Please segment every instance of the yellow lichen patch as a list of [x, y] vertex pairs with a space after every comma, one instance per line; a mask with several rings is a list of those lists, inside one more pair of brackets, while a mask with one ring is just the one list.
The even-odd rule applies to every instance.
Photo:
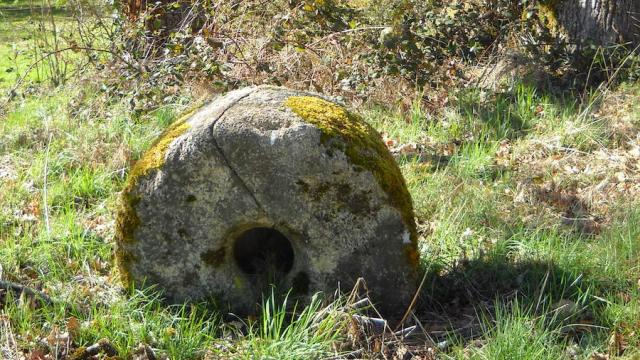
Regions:
[[140, 224], [140, 220], [134, 207], [137, 201], [125, 190], [118, 201], [118, 207], [115, 232], [115, 237], [117, 245], [115, 253], [116, 263], [122, 282], [127, 285], [131, 285], [131, 280], [129, 277], [128, 265], [132, 260], [132, 255], [126, 252], [124, 248], [125, 244], [130, 243], [134, 241], [133, 234], [135, 230]]
[[151, 170], [160, 168], [164, 164], [166, 152], [169, 146], [174, 140], [185, 132], [189, 128], [189, 124], [186, 121], [186, 117], [173, 123], [156, 141], [153, 145], [135, 164], [131, 171], [130, 177], [134, 179], [148, 174]]
[[136, 187], [140, 177], [148, 175], [152, 170], [160, 168], [164, 164], [166, 153], [171, 143], [177, 138], [186, 132], [190, 125], [186, 121], [196, 110], [192, 110], [168, 127], [163, 133], [135, 164], [130, 172], [128, 180], [118, 200], [118, 204], [116, 221], [115, 238], [117, 246], [115, 253], [117, 265], [122, 282], [127, 285], [131, 285], [131, 281], [128, 269], [129, 263], [134, 260], [131, 255], [125, 248], [126, 244], [131, 243], [135, 240], [133, 235], [136, 228], [141, 224], [135, 208], [140, 199], [136, 192]]
[[[411, 243], [407, 249], [407, 255], [412, 265], [417, 265], [418, 260], [417, 251], [417, 235], [411, 198], [399, 168], [384, 144], [378, 132], [365, 122], [357, 115], [338, 105], [320, 98], [311, 96], [297, 96], [286, 99], [285, 105], [304, 120], [320, 129], [324, 135], [320, 138], [324, 143], [343, 151], [353, 164], [361, 167], [371, 172], [383, 190], [388, 196], [390, 204], [401, 213], [403, 219], [411, 234]], [[329, 141], [335, 139], [342, 139], [342, 144]]]

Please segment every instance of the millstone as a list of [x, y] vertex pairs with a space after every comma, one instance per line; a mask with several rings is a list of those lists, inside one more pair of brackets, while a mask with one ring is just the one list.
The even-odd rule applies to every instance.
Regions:
[[347, 292], [359, 277], [364, 277], [372, 299], [386, 312], [401, 312], [406, 308], [415, 289], [417, 265], [416, 233], [411, 200], [398, 167], [375, 130], [345, 108], [319, 95], [294, 91], [283, 88], [261, 86], [242, 89], [228, 93], [172, 125], [133, 167], [121, 198], [117, 216], [117, 258], [123, 280], [130, 285], [157, 285], [169, 302], [216, 298], [234, 313], [250, 313], [272, 283], [280, 289], [289, 289], [302, 300], [319, 291], [333, 293], [338, 287]]

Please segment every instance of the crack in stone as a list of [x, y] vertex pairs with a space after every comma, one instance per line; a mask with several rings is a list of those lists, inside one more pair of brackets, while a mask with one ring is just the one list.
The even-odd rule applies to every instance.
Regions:
[[212, 122], [211, 127], [213, 143], [226, 165], [233, 175], [252, 199], [261, 212], [266, 216], [267, 214], [265, 207], [261, 204], [257, 198], [254, 193], [249, 187], [246, 182], [242, 179], [229, 160], [221, 147], [218, 143], [215, 134], [215, 127], [217, 123], [222, 117], [226, 112], [229, 109], [235, 105], [240, 101], [248, 96], [257, 90], [255, 87], [253, 90], [235, 100], [220, 112], [216, 119]]
[[214, 145], [222, 157], [227, 166], [230, 170], [234, 176], [240, 183], [245, 190], [250, 196], [256, 204], [259, 209], [266, 215], [267, 213], [265, 209], [259, 201], [253, 192], [246, 183], [240, 176], [231, 164], [231, 163], [226, 156], [222, 149], [217, 142], [214, 135], [213, 139]]

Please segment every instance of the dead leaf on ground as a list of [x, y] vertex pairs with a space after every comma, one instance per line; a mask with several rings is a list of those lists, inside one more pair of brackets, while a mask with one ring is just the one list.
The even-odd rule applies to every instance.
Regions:
[[601, 353], [597, 352], [594, 352], [589, 358], [589, 360], [609, 360], [610, 358], [608, 354]]
[[615, 331], [611, 336], [609, 340], [609, 353], [617, 356], [621, 356], [624, 352], [627, 347], [627, 342], [622, 334], [617, 331]]

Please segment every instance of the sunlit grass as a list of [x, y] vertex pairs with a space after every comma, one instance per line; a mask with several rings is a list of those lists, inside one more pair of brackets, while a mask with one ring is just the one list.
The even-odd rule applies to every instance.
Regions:
[[[509, 142], [516, 151], [526, 152], [540, 142], [587, 152], [612, 144], [606, 121], [581, 116], [580, 105], [566, 103], [522, 84], [509, 93], [483, 99], [480, 92], [470, 91], [468, 100], [437, 115], [427, 114], [416, 105], [408, 115], [380, 107], [364, 111], [365, 118], [399, 144], [414, 143], [425, 144], [424, 158], [398, 158], [412, 196], [420, 228], [423, 267], [437, 270], [442, 286], [425, 289], [423, 297], [441, 299], [462, 284], [493, 300], [493, 309], [476, 309], [484, 325], [480, 346], [474, 347], [462, 339], [442, 357], [482, 359], [546, 359], [567, 358], [567, 348], [575, 349], [581, 358], [588, 358], [593, 351], [607, 351], [612, 334], [623, 335], [632, 353], [640, 344], [637, 328], [640, 317], [640, 244], [638, 203], [623, 201], [610, 206], [614, 222], [596, 234], [582, 234], [558, 221], [550, 225], [522, 217], [515, 199], [518, 191], [517, 167], [496, 162], [501, 145]], [[167, 106], [145, 115], [135, 117], [125, 102], [107, 102], [94, 87], [62, 87], [47, 96], [19, 101], [0, 122], [1, 173], [0, 192], [0, 262], [3, 278], [43, 290], [62, 303], [36, 310], [15, 301], [4, 308], [22, 349], [33, 348], [28, 339], [37, 339], [67, 328], [72, 317], [80, 321], [73, 343], [87, 347], [103, 338], [109, 339], [121, 356], [130, 356], [141, 342], [172, 358], [201, 358], [207, 352], [238, 358], [320, 358], [334, 353], [333, 345], [342, 339], [343, 330], [336, 303], [327, 305], [316, 296], [308, 307], [293, 309], [292, 303], [272, 296], [264, 300], [258, 320], [239, 319], [245, 326], [231, 330], [213, 304], [165, 306], [153, 292], [121, 289], [112, 262], [113, 213], [116, 197], [125, 180], [129, 166], [184, 109], [183, 105]], [[566, 318], [559, 319], [556, 304], [564, 300], [575, 306]], [[494, 298], [508, 291], [516, 296]], [[637, 121], [640, 112], [628, 113]], [[78, 104], [80, 97], [91, 103]]]

